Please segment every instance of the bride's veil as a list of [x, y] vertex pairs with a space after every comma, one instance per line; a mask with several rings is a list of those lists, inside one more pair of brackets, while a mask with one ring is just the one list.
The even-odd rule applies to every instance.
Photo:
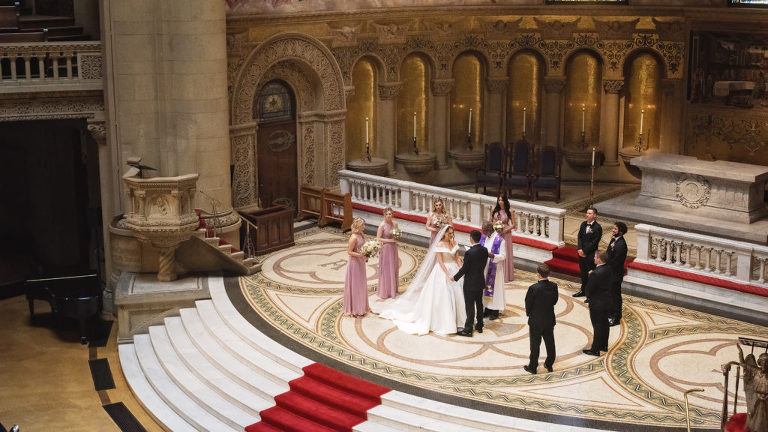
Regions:
[[398, 300], [398, 302], [406, 302], [412, 297], [418, 294], [424, 286], [428, 277], [430, 274], [436, 263], [436, 252], [437, 246], [447, 230], [452, 225], [445, 224], [435, 237], [435, 241], [430, 247], [415, 276], [409, 285], [407, 291]]

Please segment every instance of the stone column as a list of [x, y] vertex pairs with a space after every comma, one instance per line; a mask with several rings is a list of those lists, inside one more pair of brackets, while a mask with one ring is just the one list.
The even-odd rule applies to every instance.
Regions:
[[390, 176], [396, 174], [394, 157], [397, 150], [397, 143], [396, 139], [397, 135], [397, 108], [396, 99], [402, 88], [402, 82], [389, 82], [378, 85], [379, 103], [378, 117], [376, 135], [381, 156], [388, 162]]
[[256, 174], [257, 161], [256, 144], [256, 135], [258, 128], [257, 122], [230, 127], [231, 153], [234, 165], [234, 171], [232, 185], [232, 202], [235, 207], [239, 207], [257, 203], [258, 192], [258, 180]]
[[542, 147], [547, 145], [551, 145], [562, 149], [561, 142], [562, 135], [561, 126], [561, 114], [562, 110], [561, 103], [561, 93], [565, 86], [565, 77], [545, 77], [544, 83], [545, 93], [543, 104], [543, 109], [544, 117], [542, 120], [545, 125], [541, 142]]
[[603, 148], [606, 166], [618, 166], [618, 144], [620, 101], [619, 94], [624, 85], [624, 80], [604, 80], [603, 85], [605, 93], [603, 99], [604, 114], [601, 122], [600, 131], [600, 142]]
[[432, 113], [430, 129], [430, 147], [433, 148], [436, 155], [438, 169], [447, 169], [449, 166], [447, 162], [447, 151], [449, 146], [450, 128], [449, 120], [450, 98], [450, 93], [454, 85], [455, 79], [434, 79], [431, 81], [432, 99]]
[[[506, 118], [505, 111], [506, 105], [504, 95], [509, 81], [509, 77], [494, 77], [487, 79], [486, 86], [489, 96], [485, 111], [485, 115], [483, 120], [485, 133], [485, 141], [489, 143], [497, 141], [504, 143], [505, 120]], [[486, 143], [479, 143], [481, 146]]]
[[107, 126], [104, 119], [87, 119], [87, 128], [92, 137], [97, 142], [98, 154], [100, 189], [103, 245], [104, 249], [105, 271], [104, 277], [106, 282], [103, 293], [103, 303], [102, 314], [103, 318], [110, 320], [114, 319], [115, 312], [114, 305], [114, 291], [117, 280], [112, 278], [111, 237], [109, 233], [109, 226], [115, 213], [112, 194], [116, 193], [119, 189], [114, 188], [112, 180], [113, 169], [110, 154], [110, 149], [107, 143]]

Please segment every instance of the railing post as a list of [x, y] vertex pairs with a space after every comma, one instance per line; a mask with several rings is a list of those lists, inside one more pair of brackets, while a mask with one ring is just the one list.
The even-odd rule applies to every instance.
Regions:
[[650, 230], [648, 225], [642, 224], [635, 225], [637, 243], [636, 262], [648, 263], [650, 259]]
[[738, 250], [734, 251], [736, 258], [736, 271], [735, 278], [746, 283], [750, 282], [751, 276], [751, 272], [752, 256], [753, 254], [751, 249], [747, 250]]
[[412, 193], [410, 188], [404, 187], [401, 186], [401, 206], [402, 210], [406, 211], [410, 211], [411, 209], [411, 199]]
[[348, 178], [342, 175], [341, 177], [340, 175], [340, 190], [342, 194], [350, 193], [350, 186]]

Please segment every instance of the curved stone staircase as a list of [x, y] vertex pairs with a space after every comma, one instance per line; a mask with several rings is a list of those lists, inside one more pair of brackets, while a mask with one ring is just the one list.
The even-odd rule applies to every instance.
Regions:
[[[578, 431], [587, 429], [538, 422], [469, 409], [430, 400], [370, 384], [385, 391], [380, 397], [381, 404], [360, 412], [362, 422], [350, 427], [309, 426], [306, 422], [291, 426], [275, 424], [263, 419], [269, 413], [282, 412], [296, 401], [311, 395], [312, 391], [302, 390], [302, 382], [325, 379], [327, 385], [341, 374], [314, 362], [274, 341], [253, 326], [239, 314], [228, 298], [222, 278], [209, 278], [211, 299], [198, 301], [195, 308], [180, 309], [180, 316], [166, 317], [163, 325], [151, 326], [148, 334], [135, 335], [132, 343], [119, 345], [120, 360], [124, 374], [135, 395], [152, 415], [169, 430], [178, 431], [204, 430], [222, 432], [232, 431], [317, 430], [351, 430], [363, 432], [424, 431]], [[314, 401], [334, 399], [326, 394], [316, 396]], [[321, 377], [324, 368], [326, 377]]]

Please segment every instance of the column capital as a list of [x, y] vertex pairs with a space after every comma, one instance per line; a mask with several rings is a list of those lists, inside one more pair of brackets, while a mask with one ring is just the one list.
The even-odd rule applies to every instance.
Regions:
[[450, 93], [453, 88], [455, 81], [452, 77], [448, 79], [433, 79], [430, 84], [433, 95], [438, 96], [444, 96]]
[[619, 80], [603, 80], [603, 86], [606, 93], [612, 94], [616, 94], [620, 92], [623, 88], [624, 84], [624, 80], [623, 79]]
[[88, 120], [87, 124], [87, 128], [89, 132], [99, 145], [105, 145], [107, 137], [107, 129], [106, 122], [102, 120]]
[[487, 90], [491, 93], [501, 93], [507, 88], [509, 81], [509, 77], [489, 77], [486, 81]]
[[566, 83], [564, 77], [544, 77], [544, 88], [547, 93], [560, 93], [564, 88]]
[[378, 91], [380, 99], [384, 100], [393, 99], [398, 96], [398, 95], [402, 89], [402, 82], [389, 82], [387, 83], [383, 83], [378, 85]]

